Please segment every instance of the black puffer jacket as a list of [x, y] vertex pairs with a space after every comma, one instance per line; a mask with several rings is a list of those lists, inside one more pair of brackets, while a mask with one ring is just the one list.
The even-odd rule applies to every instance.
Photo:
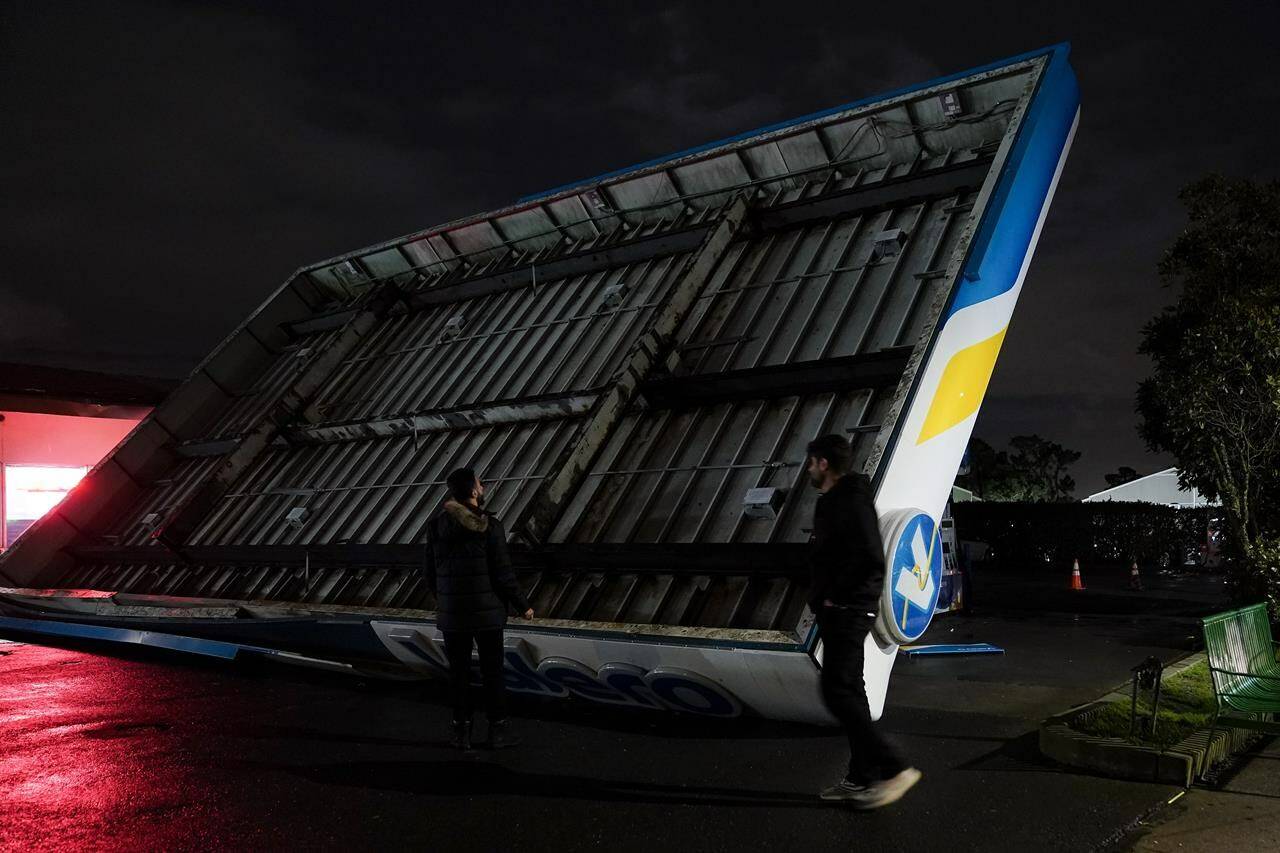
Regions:
[[505, 624], [508, 604], [522, 613], [530, 607], [513, 573], [503, 526], [497, 517], [482, 510], [476, 510], [449, 499], [441, 511], [429, 521], [426, 567], [428, 585], [436, 597], [438, 626], [441, 630], [472, 631], [501, 629]]

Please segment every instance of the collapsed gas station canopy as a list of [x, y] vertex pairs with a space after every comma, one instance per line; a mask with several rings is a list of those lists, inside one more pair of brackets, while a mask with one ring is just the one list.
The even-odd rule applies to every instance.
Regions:
[[[264, 602], [303, 613], [430, 621], [434, 603], [419, 574], [427, 520], [443, 501], [448, 471], [470, 465], [488, 486], [487, 507], [503, 518], [542, 632], [690, 640], [812, 652], [812, 619], [805, 606], [804, 550], [816, 492], [806, 487], [804, 445], [822, 433], [845, 434], [854, 446], [856, 467], [872, 476], [881, 512], [913, 507], [938, 520], [976, 413], [1074, 126], [1078, 100], [1063, 45], [628, 168], [301, 269], [263, 303], [57, 510], [30, 530], [0, 565], [14, 586], [101, 590], [194, 602]], [[730, 684], [708, 664], [706, 677]]]

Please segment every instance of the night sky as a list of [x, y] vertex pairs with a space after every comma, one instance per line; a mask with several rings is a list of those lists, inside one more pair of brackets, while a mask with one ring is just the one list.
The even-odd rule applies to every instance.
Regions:
[[1135, 431], [1134, 389], [1149, 367], [1136, 353], [1141, 325], [1173, 296], [1159, 285], [1154, 264], [1184, 222], [1176, 191], [1205, 172], [1275, 178], [1274, 136], [1262, 128], [1277, 124], [1280, 14], [1275, 3], [1151, 4], [1108, 3], [1047, 13], [1032, 3], [640, 4], [350, 4], [182, 4], [0, 4], [0, 360], [182, 377], [298, 266], [507, 203], [522, 195], [834, 105], [1069, 39], [1082, 91], [1082, 121], [975, 432], [998, 446], [1014, 434], [1035, 432], [1085, 453], [1074, 469], [1079, 497], [1103, 488], [1102, 474], [1126, 464], [1146, 473], [1172, 462], [1146, 453]]

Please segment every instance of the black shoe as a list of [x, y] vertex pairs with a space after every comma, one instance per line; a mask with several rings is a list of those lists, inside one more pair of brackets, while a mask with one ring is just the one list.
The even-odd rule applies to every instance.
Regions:
[[490, 749], [501, 749], [513, 747], [522, 743], [522, 739], [511, 732], [508, 721], [504, 719], [490, 722], [487, 740], [484, 745]]
[[466, 752], [472, 750], [471, 735], [471, 724], [469, 721], [463, 722], [455, 722], [452, 725], [452, 733], [450, 744], [453, 748]]

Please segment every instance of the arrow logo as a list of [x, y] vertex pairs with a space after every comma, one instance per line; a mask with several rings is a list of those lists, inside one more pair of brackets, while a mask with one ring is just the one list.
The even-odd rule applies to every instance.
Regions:
[[900, 625], [905, 632], [909, 605], [927, 612], [931, 609], [935, 585], [931, 570], [933, 551], [937, 537], [931, 536], [927, 549], [922, 534], [923, 524], [916, 526], [911, 546], [914, 563], [911, 571], [900, 573], [895, 584], [895, 591], [904, 598]]

